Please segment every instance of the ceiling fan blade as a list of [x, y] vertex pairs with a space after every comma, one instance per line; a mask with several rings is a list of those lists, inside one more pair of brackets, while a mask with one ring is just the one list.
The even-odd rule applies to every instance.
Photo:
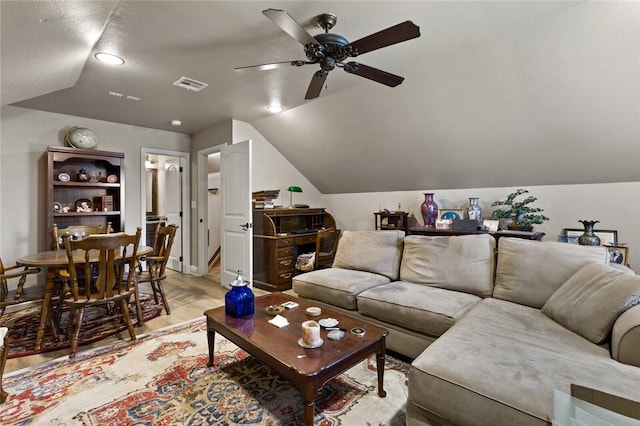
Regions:
[[306, 94], [304, 99], [310, 99], [317, 98], [320, 94], [324, 86], [328, 73], [329, 72], [320, 70], [316, 72], [312, 78]]
[[395, 87], [403, 82], [404, 78], [369, 66], [354, 62], [345, 63], [344, 69], [346, 72], [354, 74], [391, 87]]
[[410, 21], [405, 21], [405, 22], [398, 24], [350, 43], [350, 46], [354, 47], [358, 55], [365, 53], [391, 45], [406, 41], [420, 36], [420, 28]]
[[270, 19], [285, 32], [302, 44], [306, 46], [308, 44], [313, 44], [320, 45], [311, 34], [307, 31], [287, 13], [285, 11], [276, 9], [267, 9], [262, 12], [266, 17]]
[[234, 68], [235, 71], [239, 72], [243, 72], [256, 70], [260, 71], [293, 66], [297, 66], [294, 64], [298, 61], [292, 60], [290, 61], [277, 62], [273, 63], [256, 65], [241, 67]]

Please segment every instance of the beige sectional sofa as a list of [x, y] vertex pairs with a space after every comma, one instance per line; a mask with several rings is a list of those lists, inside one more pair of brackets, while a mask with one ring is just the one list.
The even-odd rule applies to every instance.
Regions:
[[385, 326], [391, 331], [386, 341], [389, 349], [412, 358], [407, 406], [407, 425], [526, 425], [551, 424], [554, 388], [569, 393], [572, 382], [640, 402], [640, 278], [629, 269], [609, 267], [606, 248], [500, 237], [497, 253], [495, 239], [488, 234], [448, 237], [406, 236], [400, 231], [345, 231], [340, 241], [333, 267], [295, 276], [292, 289], [300, 296]]

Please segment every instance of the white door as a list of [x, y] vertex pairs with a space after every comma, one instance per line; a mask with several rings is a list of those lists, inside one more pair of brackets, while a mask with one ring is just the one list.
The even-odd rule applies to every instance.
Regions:
[[242, 271], [246, 279], [252, 283], [252, 251], [253, 247], [252, 238], [251, 177], [251, 140], [223, 146], [221, 150], [221, 192], [221, 285], [226, 286], [235, 279], [238, 270]]
[[165, 188], [166, 186], [165, 201], [165, 214], [168, 224], [174, 224], [178, 225], [170, 257], [167, 266], [171, 270], [182, 271], [182, 233], [183, 229], [182, 214], [181, 169], [180, 158], [171, 158], [167, 163], [165, 177], [166, 175]]

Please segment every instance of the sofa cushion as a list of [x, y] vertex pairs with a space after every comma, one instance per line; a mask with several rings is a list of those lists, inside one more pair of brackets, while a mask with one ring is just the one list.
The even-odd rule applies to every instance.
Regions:
[[455, 236], [407, 236], [404, 241], [404, 248], [400, 272], [400, 280], [469, 293], [484, 297], [490, 297], [493, 291], [493, 281], [495, 257], [495, 239], [486, 233], [477, 235]]
[[383, 275], [393, 280], [398, 280], [404, 235], [404, 231], [344, 231], [339, 242], [333, 266], [338, 268], [365, 271]]
[[629, 275], [605, 265], [593, 264], [587, 264], [567, 280], [549, 299], [542, 308], [542, 312], [566, 328], [575, 332], [596, 344], [602, 343], [608, 336], [617, 317], [631, 307], [640, 303], [640, 276]]
[[586, 246], [557, 242], [543, 242], [504, 237], [499, 239], [498, 259], [493, 297], [537, 308], [541, 308], [555, 291], [576, 272], [583, 266], [588, 263], [608, 264], [608, 250], [601, 246]]
[[323, 302], [347, 309], [355, 310], [357, 306], [356, 296], [362, 292], [373, 287], [390, 282], [389, 278], [382, 275], [362, 271], [336, 268], [327, 268], [298, 275], [293, 278], [293, 289], [295, 293], [302, 297], [318, 300]]
[[635, 400], [640, 400], [640, 368], [613, 361], [606, 348], [594, 344], [565, 328], [544, 315], [540, 310], [488, 297], [476, 304], [453, 326], [413, 361], [409, 376], [409, 401], [419, 407], [438, 414], [453, 424], [521, 425], [550, 424], [553, 417], [553, 394], [554, 388], [570, 395], [570, 384], [574, 383]]
[[357, 298], [358, 313], [432, 336], [439, 336], [452, 326], [465, 312], [482, 299], [476, 295], [400, 281], [396, 281], [375, 287], [361, 293]]

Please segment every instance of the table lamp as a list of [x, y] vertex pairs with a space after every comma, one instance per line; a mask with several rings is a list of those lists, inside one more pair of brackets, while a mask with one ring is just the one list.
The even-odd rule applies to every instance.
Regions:
[[292, 201], [292, 195], [294, 192], [301, 193], [303, 192], [301, 187], [297, 186], [290, 186], [289, 185], [288, 190], [290, 193], [290, 203], [289, 208], [295, 208], [294, 205]]

